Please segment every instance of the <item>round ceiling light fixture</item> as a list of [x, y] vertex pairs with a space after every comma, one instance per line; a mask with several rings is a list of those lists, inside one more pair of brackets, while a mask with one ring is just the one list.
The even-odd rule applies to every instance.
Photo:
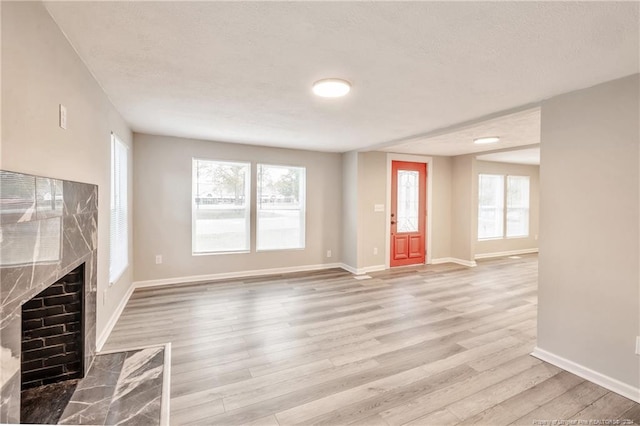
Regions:
[[316, 81], [313, 85], [312, 89], [314, 94], [318, 96], [323, 97], [331, 98], [340, 97], [344, 96], [350, 92], [351, 87], [351, 83], [342, 79], [332, 78]]
[[489, 137], [485, 137], [474, 139], [474, 143], [477, 144], [489, 144], [496, 143], [500, 141], [500, 138], [496, 136], [493, 136]]

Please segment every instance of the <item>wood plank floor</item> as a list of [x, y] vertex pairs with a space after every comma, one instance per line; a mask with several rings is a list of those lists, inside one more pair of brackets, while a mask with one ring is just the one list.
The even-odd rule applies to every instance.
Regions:
[[537, 255], [529, 255], [516, 259], [502, 258], [480, 262], [477, 268], [466, 268], [451, 264], [396, 269], [373, 274], [371, 279], [357, 280], [342, 269], [196, 284], [187, 284], [138, 290], [134, 293], [105, 346], [105, 350], [144, 345], [172, 342], [171, 424], [234, 425], [350, 424], [371, 425], [535, 424], [534, 420], [583, 419], [634, 421], [640, 424], [640, 405], [530, 356], [536, 336]]

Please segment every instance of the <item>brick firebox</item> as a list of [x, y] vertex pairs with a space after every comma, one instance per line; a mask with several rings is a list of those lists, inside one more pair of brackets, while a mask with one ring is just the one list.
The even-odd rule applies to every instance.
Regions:
[[24, 304], [22, 310], [21, 390], [76, 378], [82, 378], [83, 374], [83, 309], [84, 263]]

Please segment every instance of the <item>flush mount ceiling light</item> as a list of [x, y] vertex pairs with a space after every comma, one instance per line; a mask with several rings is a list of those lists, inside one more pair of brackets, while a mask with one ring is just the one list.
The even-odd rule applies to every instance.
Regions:
[[320, 80], [314, 83], [312, 89], [314, 94], [321, 97], [325, 97], [332, 98], [346, 96], [344, 95], [348, 94], [351, 88], [351, 83], [345, 80], [333, 78]]
[[485, 137], [474, 139], [474, 143], [477, 144], [489, 144], [496, 143], [500, 141], [500, 138], [496, 136], [491, 136], [493, 137]]

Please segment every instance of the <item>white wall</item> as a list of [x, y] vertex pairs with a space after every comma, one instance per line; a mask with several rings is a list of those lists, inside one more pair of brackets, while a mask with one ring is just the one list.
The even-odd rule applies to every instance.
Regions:
[[[476, 166], [475, 181], [478, 182], [478, 174], [498, 174], [503, 175], [526, 176], [530, 177], [530, 201], [529, 224], [529, 236], [521, 238], [507, 238], [477, 241], [477, 227], [473, 230], [475, 233], [475, 255], [488, 255], [496, 253], [536, 250], [538, 247], [537, 237], [539, 232], [538, 228], [539, 220], [539, 166], [482, 161], [476, 160]], [[478, 203], [474, 202], [475, 216], [477, 219]]]
[[[121, 117], [40, 2], [2, 2], [2, 139], [0, 150], [0, 169], [94, 184], [98, 185], [99, 195], [98, 234], [98, 284], [97, 335], [100, 336], [111, 316], [131, 285], [133, 268], [131, 264], [121, 279], [109, 288], [110, 146], [111, 131], [117, 133], [127, 145], [131, 145], [131, 132]], [[59, 104], [64, 104], [68, 111], [68, 129], [64, 130], [58, 127]]]
[[581, 366], [592, 370], [590, 375], [610, 386], [629, 390], [628, 396], [640, 401], [640, 357], [634, 353], [635, 338], [640, 334], [639, 211], [640, 95], [639, 74], [556, 97], [542, 103], [540, 190], [540, 205], [538, 351], [569, 361], [570, 366]]
[[[283, 149], [141, 134], [134, 134], [134, 168], [136, 172], [134, 180], [134, 239], [135, 281], [141, 281], [210, 275], [280, 268], [305, 267], [339, 262], [341, 258], [342, 232], [342, 154]], [[259, 162], [306, 167], [307, 192], [306, 221], [306, 248], [298, 250], [270, 251], [230, 254], [192, 255], [192, 199], [192, 161], [193, 157], [202, 159], [251, 161], [254, 165]], [[154, 257], [159, 254], [163, 256], [163, 263], [156, 266]], [[332, 250], [332, 258], [326, 258], [326, 250]], [[255, 173], [252, 173], [253, 189], [255, 195]], [[255, 213], [255, 197], [251, 208]], [[252, 222], [252, 233], [256, 229]]]

